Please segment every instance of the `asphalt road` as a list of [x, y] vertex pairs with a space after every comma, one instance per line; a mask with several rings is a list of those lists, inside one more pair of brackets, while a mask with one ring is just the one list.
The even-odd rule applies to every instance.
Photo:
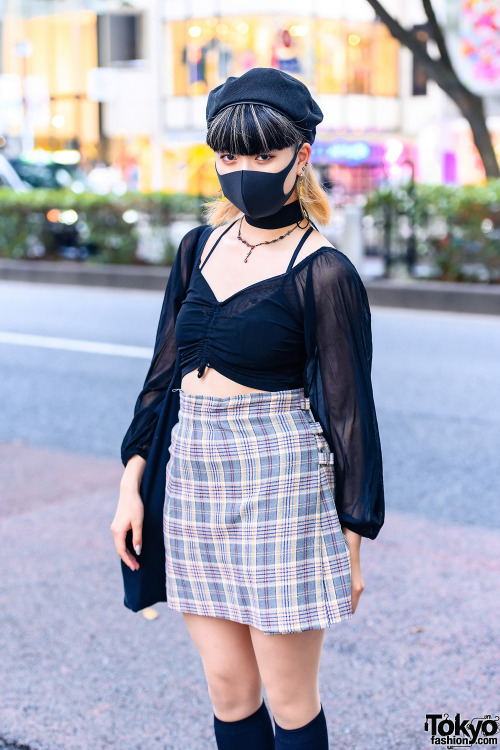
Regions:
[[[386, 482], [393, 510], [410, 511], [428, 519], [500, 527], [500, 513], [492, 513], [499, 495], [500, 463], [498, 456], [500, 398], [500, 320], [495, 316], [458, 314], [373, 307], [372, 318], [374, 347], [373, 384], [386, 471]], [[0, 282], [0, 332], [3, 417], [0, 426], [0, 442], [22, 441], [35, 446], [118, 460], [121, 441], [133, 415], [133, 408], [149, 365], [162, 299], [162, 293], [35, 284]], [[40, 346], [2, 343], [2, 332], [40, 336]], [[68, 350], [68, 340], [111, 345], [106, 353]], [[116, 354], [117, 345], [139, 347], [133, 354]], [[51, 336], [63, 339], [57, 348], [45, 348]]]
[[[186, 633], [182, 616], [160, 604], [158, 620], [150, 621], [124, 608], [120, 568], [108, 527], [114, 514], [121, 468], [118, 450], [149, 363], [162, 297], [161, 293], [8, 282], [0, 282], [0, 531], [6, 561], [0, 579], [0, 741], [37, 750], [174, 750], [213, 750], [212, 715], [200, 660]], [[424, 725], [427, 712], [473, 717], [499, 713], [499, 529], [500, 317], [456, 314], [373, 307], [373, 384], [383, 451], [387, 520], [377, 540], [362, 542], [362, 565], [366, 588], [354, 618], [327, 632], [320, 676], [321, 694], [329, 727], [331, 750], [411, 750], [432, 747]]]

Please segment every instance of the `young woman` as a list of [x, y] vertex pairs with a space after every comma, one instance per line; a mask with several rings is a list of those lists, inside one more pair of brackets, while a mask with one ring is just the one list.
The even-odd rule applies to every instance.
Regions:
[[[382, 457], [371, 383], [372, 344], [370, 311], [365, 288], [352, 262], [328, 242], [312, 223], [328, 224], [331, 209], [310, 165], [311, 145], [323, 114], [305, 85], [288, 74], [269, 68], [254, 68], [238, 78], [232, 77], [209, 93], [207, 108], [207, 143], [214, 151], [222, 196], [206, 206], [209, 227], [196, 227], [183, 238], [171, 273], [160, 318], [154, 357], [121, 450], [124, 470], [117, 512], [111, 527], [123, 567], [135, 571], [143, 565], [148, 546], [142, 525], [144, 510], [139, 489], [163, 402], [178, 392], [180, 408], [173, 427], [166, 436], [169, 447], [162, 518], [168, 607], [183, 613], [188, 631], [200, 654], [214, 711], [214, 729], [218, 750], [328, 749], [327, 725], [318, 689], [318, 672], [325, 629], [353, 616], [364, 588], [360, 562], [361, 537], [375, 539], [384, 521]], [[130, 530], [134, 546], [144, 544], [140, 560], [124, 544]], [[261, 693], [264, 686], [276, 731]], [[171, 388], [178, 371], [180, 388]]]

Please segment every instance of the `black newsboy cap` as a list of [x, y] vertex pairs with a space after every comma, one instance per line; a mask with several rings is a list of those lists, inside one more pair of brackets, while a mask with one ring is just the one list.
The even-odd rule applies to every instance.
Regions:
[[206, 112], [207, 126], [217, 113], [228, 106], [241, 103], [253, 103], [265, 105], [287, 116], [303, 133], [306, 140], [311, 144], [315, 141], [316, 125], [323, 120], [323, 114], [319, 106], [313, 99], [306, 85], [293, 76], [274, 68], [257, 67], [249, 70], [239, 77], [231, 76], [223, 83], [211, 90], [208, 97]]

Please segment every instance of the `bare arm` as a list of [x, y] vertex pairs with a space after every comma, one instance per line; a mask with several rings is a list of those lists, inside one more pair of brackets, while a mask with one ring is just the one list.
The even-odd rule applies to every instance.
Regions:
[[145, 459], [136, 453], [128, 461], [120, 482], [120, 494], [116, 512], [110, 527], [114, 538], [117, 553], [125, 563], [133, 570], [139, 569], [140, 565], [126, 547], [126, 534], [132, 528], [132, 542], [138, 556], [142, 548], [142, 529], [144, 514], [144, 508], [140, 492], [140, 486], [146, 463]]
[[362, 536], [343, 526], [342, 530], [346, 536], [349, 548], [351, 563], [351, 608], [353, 615], [356, 610], [361, 596], [365, 588], [361, 570], [360, 549]]
[[139, 490], [146, 464], [146, 460], [136, 453], [128, 461], [123, 473], [120, 483], [120, 487], [126, 490], [129, 489], [134, 489]]

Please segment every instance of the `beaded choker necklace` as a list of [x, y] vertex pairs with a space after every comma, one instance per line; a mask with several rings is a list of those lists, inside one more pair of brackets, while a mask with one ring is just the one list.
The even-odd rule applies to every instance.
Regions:
[[297, 200], [285, 205], [275, 213], [269, 216], [259, 218], [255, 218], [245, 215], [245, 221], [251, 226], [264, 229], [277, 229], [288, 226], [294, 223], [298, 223], [304, 218], [299, 200]]

